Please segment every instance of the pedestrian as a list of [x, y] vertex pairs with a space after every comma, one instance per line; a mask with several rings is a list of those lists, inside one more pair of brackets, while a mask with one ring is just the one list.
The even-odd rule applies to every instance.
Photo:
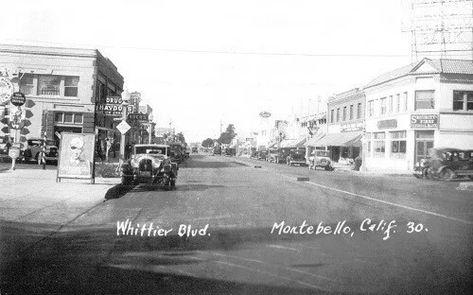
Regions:
[[359, 155], [355, 158], [354, 163], [354, 170], [359, 171], [361, 167], [362, 163], [362, 160], [361, 155]]

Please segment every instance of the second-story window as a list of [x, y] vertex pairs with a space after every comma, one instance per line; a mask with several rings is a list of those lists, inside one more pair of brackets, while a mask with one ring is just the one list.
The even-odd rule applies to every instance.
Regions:
[[374, 115], [374, 101], [372, 100], [371, 99], [368, 103], [368, 115], [369, 117], [373, 117]]
[[350, 105], [349, 118], [349, 120], [353, 120], [353, 105]]
[[362, 103], [358, 103], [357, 108], [357, 119], [360, 119], [362, 115]]
[[79, 77], [65, 77], [64, 84], [64, 96], [71, 97], [77, 97], [78, 95], [78, 87]]
[[26, 95], [49, 96], [78, 97], [78, 91], [79, 77], [77, 76], [44, 75], [30, 74], [26, 74], [22, 76], [20, 83], [20, 91]]
[[347, 108], [345, 105], [343, 108], [343, 121], [346, 121]]
[[61, 82], [61, 77], [59, 76], [45, 75], [39, 75], [38, 80], [38, 88], [37, 95], [52, 96], [59, 96], [60, 94]]
[[453, 110], [456, 111], [472, 111], [473, 109], [473, 91], [453, 91]]
[[334, 123], [334, 109], [332, 109], [330, 115], [330, 122], [333, 123]]
[[336, 121], [339, 122], [340, 120], [340, 108], [337, 108]]
[[422, 109], [434, 109], [435, 105], [435, 101], [434, 96], [435, 93], [434, 90], [423, 90], [421, 91], [416, 91], [415, 94], [415, 110]]
[[384, 97], [380, 99], [380, 115], [382, 115], [386, 114], [386, 97]]

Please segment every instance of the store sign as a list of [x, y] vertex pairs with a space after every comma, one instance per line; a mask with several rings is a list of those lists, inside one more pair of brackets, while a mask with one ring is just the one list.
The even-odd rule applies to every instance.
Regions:
[[149, 117], [148, 114], [136, 113], [132, 113], [128, 115], [128, 120], [131, 122], [147, 122], [149, 121]]
[[123, 111], [123, 99], [119, 96], [113, 96], [109, 97], [106, 97], [105, 102], [106, 103], [100, 103], [96, 105], [96, 111], [105, 114], [103, 115], [114, 116], [121, 116]]
[[362, 131], [363, 129], [363, 122], [360, 122], [356, 123], [342, 123], [340, 126], [341, 133], [342, 132], [347, 132], [358, 131]]
[[106, 115], [115, 116], [121, 116], [123, 111], [123, 107], [122, 105], [108, 104], [98, 104], [96, 107], [97, 112], [100, 112]]
[[1, 76], [3, 77], [0, 77], [0, 103], [7, 103], [10, 99], [14, 91], [14, 86], [10, 80], [9, 78], [5, 77]]
[[377, 127], [379, 130], [388, 129], [397, 128], [397, 120], [395, 119], [390, 119], [388, 120], [382, 120], [377, 122]]
[[439, 126], [439, 115], [437, 114], [425, 115], [427, 114], [417, 114], [415, 115], [411, 115], [411, 117], [410, 124], [411, 128], [438, 128]]
[[26, 100], [25, 95], [23, 93], [19, 92], [14, 92], [11, 97], [10, 102], [14, 105], [19, 107], [25, 104]]

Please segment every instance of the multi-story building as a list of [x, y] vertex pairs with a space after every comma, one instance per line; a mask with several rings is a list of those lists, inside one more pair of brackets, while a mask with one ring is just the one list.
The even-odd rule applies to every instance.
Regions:
[[465, 149], [473, 149], [473, 61], [469, 60], [437, 59], [432, 60], [426, 58], [417, 63], [403, 67], [377, 77], [364, 88], [366, 96], [366, 150], [364, 167], [370, 170], [384, 170], [411, 171], [417, 161], [427, 156], [429, 147], [449, 147]]
[[353, 159], [360, 155], [361, 149], [361, 139], [363, 134], [364, 122], [364, 113], [365, 95], [362, 89], [357, 88], [334, 95], [328, 99], [327, 108], [327, 131], [326, 135], [318, 140], [315, 145], [319, 147], [327, 147], [331, 152], [332, 160], [337, 161], [341, 159]]
[[138, 113], [139, 111], [141, 99], [141, 93], [136, 91], [132, 92], [130, 94], [129, 102], [130, 108], [129, 108], [131, 113]]
[[18, 90], [23, 93], [28, 100], [32, 100], [35, 104], [31, 109], [33, 115], [29, 120], [32, 124], [28, 126], [29, 132], [26, 137], [40, 137], [44, 131], [49, 139], [57, 138], [56, 134], [63, 132], [79, 132], [90, 133], [97, 132], [99, 141], [104, 141], [99, 146], [105, 146], [105, 138], [114, 135], [119, 132], [114, 130], [116, 122], [112, 118], [95, 112], [95, 102], [104, 101], [107, 96], [119, 96], [122, 92], [124, 80], [113, 63], [96, 49], [82, 49], [13, 45], [0, 45], [0, 68], [5, 68], [18, 76]]

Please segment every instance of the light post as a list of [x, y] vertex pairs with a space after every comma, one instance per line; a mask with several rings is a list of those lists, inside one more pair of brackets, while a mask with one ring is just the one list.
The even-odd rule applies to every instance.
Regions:
[[[129, 103], [130, 95], [130, 94], [127, 89], [122, 93], [122, 102], [123, 100], [122, 107], [123, 105], [122, 112], [122, 120], [126, 121], [127, 117], [127, 111]], [[122, 166], [125, 160], [125, 150], [126, 138], [125, 133], [121, 133], [120, 142], [120, 148], [119, 163], [120, 167]]]

